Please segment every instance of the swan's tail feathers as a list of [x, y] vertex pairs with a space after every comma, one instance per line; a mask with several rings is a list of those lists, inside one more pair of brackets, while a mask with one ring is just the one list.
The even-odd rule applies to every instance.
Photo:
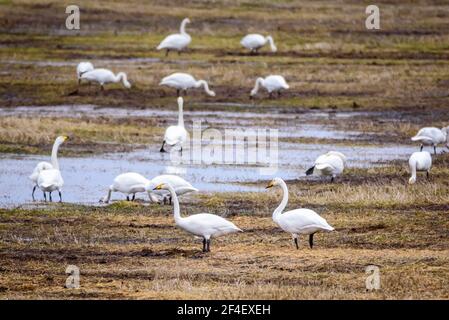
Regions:
[[315, 165], [315, 168], [319, 170], [323, 170], [329, 168], [333, 169], [331, 168], [333, 167], [329, 164], [317, 164], [319, 165]]
[[312, 167], [306, 170], [306, 175], [312, 175], [315, 168], [315, 166]]
[[53, 185], [50, 183], [43, 183], [39, 185], [41, 186], [40, 187], [44, 188], [48, 188]]
[[417, 135], [411, 138], [412, 141], [420, 141], [422, 142], [427, 141], [432, 142], [432, 139], [428, 138], [429, 137], [419, 136]]

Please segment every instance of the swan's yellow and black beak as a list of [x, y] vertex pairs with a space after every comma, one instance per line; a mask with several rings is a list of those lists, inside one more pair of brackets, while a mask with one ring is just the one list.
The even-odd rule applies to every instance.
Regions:
[[163, 189], [164, 185], [163, 183], [158, 185], [152, 190], [159, 190]]
[[63, 136], [63, 140], [65, 141], [69, 139], [69, 137], [67, 136]]
[[270, 183], [264, 188], [267, 189], [272, 188], [274, 186], [273, 181], [268, 182]]

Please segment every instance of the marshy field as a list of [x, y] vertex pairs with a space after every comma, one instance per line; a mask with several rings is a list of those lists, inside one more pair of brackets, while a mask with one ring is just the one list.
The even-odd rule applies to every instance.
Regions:
[[[410, 139], [420, 128], [449, 126], [449, 1], [375, 1], [380, 10], [380, 30], [366, 30], [366, 3], [351, 0], [327, 1], [254, 1], [244, 0], [190, 1], [75, 1], [80, 9], [80, 30], [66, 29], [66, 7], [73, 2], [50, 0], [0, 0], [0, 299], [449, 299], [449, 152], [442, 144], [433, 156], [429, 180], [420, 172], [416, 184], [409, 184], [408, 157], [420, 147]], [[198, 120], [204, 129], [278, 129], [277, 172], [270, 176], [260, 174], [260, 167], [250, 164], [172, 163], [169, 154], [159, 152], [166, 127], [177, 122], [176, 90], [158, 85], [162, 78], [174, 72], [186, 72], [208, 81], [216, 96], [206, 96], [202, 90], [191, 90], [184, 98], [184, 120], [188, 132]], [[211, 252], [201, 252], [202, 241], [174, 226], [173, 206], [149, 203], [146, 194], [138, 193], [136, 201], [125, 201], [125, 195], [113, 192], [111, 204], [99, 203], [115, 176], [126, 171], [136, 171], [148, 178], [167, 173], [180, 175], [200, 191], [179, 197], [183, 216], [203, 212], [215, 213], [235, 223], [243, 232], [212, 239]], [[272, 213], [283, 197], [279, 190], [264, 190], [274, 176], [282, 177], [290, 189], [287, 209], [310, 208], [327, 220], [336, 231], [316, 234], [314, 249], [309, 248], [307, 236], [300, 237], [298, 251], [289, 235], [272, 222]], [[36, 191], [36, 202], [31, 199], [32, 183], [28, 178], [38, 161], [48, 161], [55, 138], [60, 135], [70, 136], [59, 150], [61, 172], [64, 179], [63, 202], [44, 202], [41, 190]], [[126, 90], [121, 84], [109, 84], [103, 92], [97, 84], [78, 83], [75, 69], [80, 61], [90, 61], [97, 67], [126, 72], [132, 87]], [[342, 151], [348, 159], [344, 173], [331, 182], [330, 178], [304, 175], [317, 157], [330, 150]], [[169, 54], [155, 49], [164, 37], [177, 31], [183, 18], [192, 20], [187, 29], [193, 40], [186, 52]], [[251, 100], [249, 96], [256, 77], [282, 73], [290, 86], [279, 98], [270, 99], [264, 90]], [[256, 56], [241, 47], [240, 40], [249, 32], [273, 36], [278, 52], [263, 47]], [[367, 290], [365, 268], [371, 265], [379, 267], [381, 289]], [[71, 264], [80, 269], [80, 288], [66, 288], [66, 269]]]

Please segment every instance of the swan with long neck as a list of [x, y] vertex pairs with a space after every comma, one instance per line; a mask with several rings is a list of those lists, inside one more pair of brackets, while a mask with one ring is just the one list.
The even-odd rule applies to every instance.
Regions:
[[179, 201], [174, 188], [168, 183], [163, 183], [155, 187], [154, 190], [168, 190], [173, 200], [174, 210], [174, 218], [176, 226], [192, 234], [203, 238], [203, 252], [210, 252], [210, 242], [212, 237], [217, 237], [219, 236], [237, 232], [242, 232], [242, 230], [240, 229], [231, 222], [219, 216], [208, 213], [202, 213], [193, 215], [186, 217], [181, 217], [180, 210]]
[[[194, 187], [188, 182], [184, 179], [176, 175], [171, 175], [165, 174], [167, 175], [160, 175], [153, 178], [149, 182], [145, 187], [146, 190], [149, 195], [150, 199], [157, 199], [157, 197], [161, 197], [165, 205], [168, 199], [170, 205], [172, 203], [172, 199], [170, 193], [166, 190], [154, 190], [155, 187], [161, 184], [166, 183], [171, 185], [174, 189], [178, 197], [185, 194], [198, 191], [198, 189]], [[158, 202], [160, 200], [155, 200]]]
[[[57, 138], [59, 144], [53, 145], [51, 164], [53, 168], [40, 171], [38, 175], [36, 184], [43, 192], [45, 202], [47, 200], [46, 196], [46, 192], [50, 193], [49, 194], [49, 200], [52, 201], [52, 192], [57, 190], [59, 194], [59, 201], [62, 202], [62, 189], [64, 182], [60, 171], [59, 162], [57, 158], [57, 153], [60, 145], [69, 138], [66, 136], [61, 136]], [[33, 190], [33, 200], [34, 198], [34, 188]]]
[[192, 75], [185, 73], [175, 73], [163, 78], [159, 84], [162, 85], [174, 88], [177, 90], [177, 96], [179, 97], [182, 90], [186, 95], [187, 90], [194, 88], [199, 88], [203, 87], [206, 93], [211, 96], [215, 96], [215, 92], [210, 89], [208, 83], [204, 80], [196, 80]]
[[184, 126], [183, 111], [183, 98], [178, 96], [178, 125], [168, 127], [165, 132], [164, 139], [161, 147], [160, 152], [165, 152], [164, 146], [167, 144], [171, 146], [179, 146], [182, 153], [182, 147], [188, 137], [188, 133]]
[[432, 164], [432, 159], [430, 153], [426, 151], [422, 151], [418, 152], [415, 152], [410, 156], [409, 161], [409, 167], [411, 175], [410, 179], [409, 180], [409, 184], [413, 184], [416, 183], [417, 177], [417, 171], [422, 171], [426, 172], [427, 178], [429, 178], [430, 171]]
[[299, 249], [298, 242], [298, 235], [302, 234], [309, 235], [309, 242], [310, 248], [313, 248], [313, 237], [315, 233], [322, 231], [332, 231], [335, 229], [328, 224], [326, 220], [320, 216], [313, 210], [303, 208], [285, 212], [283, 212], [288, 203], [288, 189], [286, 183], [280, 178], [275, 178], [267, 185], [267, 189], [277, 186], [281, 187], [283, 194], [282, 200], [278, 207], [274, 211], [272, 217], [273, 221], [281, 228], [285, 231], [291, 233], [297, 249]]
[[277, 47], [275, 46], [273, 38], [270, 36], [263, 37], [265, 36], [258, 34], [249, 34], [242, 38], [241, 42], [240, 42], [242, 46], [251, 51], [251, 53], [258, 53], [258, 50], [264, 46], [268, 43], [272, 52], [276, 52], [277, 51]]
[[190, 23], [190, 19], [186, 18], [181, 22], [180, 29], [180, 33], [176, 34], [172, 34], [168, 36], [158, 45], [157, 50], [161, 50], [166, 49], [166, 55], [167, 57], [170, 51], [178, 51], [178, 55], [187, 48], [191, 41], [191, 37], [185, 30], [187, 23]]
[[37, 164], [29, 178], [33, 183], [34, 184], [32, 192], [32, 197], [33, 201], [35, 200], [34, 195], [34, 193], [37, 187], [38, 187], [37, 183], [39, 175], [41, 171], [53, 169], [58, 169], [59, 171], [59, 165], [57, 156], [60, 145], [68, 139], [68, 137], [66, 136], [58, 136], [55, 140], [52, 148], [51, 157], [51, 161], [50, 163], [45, 161], [40, 162]]
[[420, 150], [422, 152], [424, 145], [430, 145], [433, 147], [435, 156], [437, 153], [436, 146], [440, 144], [446, 144], [446, 147], [449, 148], [449, 126], [441, 129], [434, 127], [426, 127], [419, 130], [415, 136], [410, 139], [413, 141], [417, 141], [421, 143]]
[[283, 90], [289, 89], [289, 86], [286, 81], [284, 77], [280, 75], [270, 75], [265, 78], [260, 77], [256, 79], [255, 86], [252, 90], [250, 94], [250, 98], [256, 95], [261, 87], [263, 87], [268, 91], [270, 99], [271, 97], [272, 99], [274, 91], [278, 93], [278, 97], [280, 97], [282, 89]]
[[94, 70], [86, 72], [81, 75], [81, 79], [85, 79], [85, 80], [93, 82], [97, 82], [101, 86], [101, 90], [104, 90], [104, 85], [110, 83], [117, 83], [121, 82], [125, 88], [131, 88], [131, 85], [128, 80], [126, 73], [122, 72], [115, 74], [110, 70], [106, 69], [94, 69]]

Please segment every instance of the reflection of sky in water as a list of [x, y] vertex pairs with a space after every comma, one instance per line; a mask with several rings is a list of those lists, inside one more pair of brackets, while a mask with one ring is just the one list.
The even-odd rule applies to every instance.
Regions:
[[[138, 172], [150, 179], [161, 174], [177, 174], [185, 178], [201, 191], [210, 192], [241, 191], [263, 191], [262, 187], [251, 185], [251, 183], [266, 181], [275, 175], [289, 180], [305, 176], [304, 171], [313, 164], [317, 156], [330, 150], [338, 150], [347, 155], [349, 166], [364, 167], [376, 162], [407, 158], [417, 148], [413, 146], [341, 146], [304, 144], [279, 141], [278, 160], [274, 165], [278, 170], [268, 176], [261, 170], [262, 166], [243, 164], [204, 164], [202, 153], [185, 146], [183, 156], [192, 155], [188, 162], [178, 164], [170, 160], [170, 153], [160, 154], [158, 145], [152, 145], [147, 149], [124, 153], [98, 155], [86, 158], [60, 158], [60, 164], [65, 183], [63, 190], [63, 199], [67, 202], [96, 203], [104, 195], [115, 176], [121, 173], [131, 171]], [[208, 123], [202, 128], [219, 128], [222, 133], [224, 128], [251, 129], [266, 129], [261, 123], [268, 120], [275, 123], [274, 128], [279, 128], [279, 137], [301, 137], [342, 139], [348, 137], [348, 132], [336, 131], [320, 125], [303, 123], [311, 117], [324, 117], [323, 112], [308, 114], [281, 114], [239, 113], [216, 111], [195, 111], [186, 113], [186, 119], [202, 119]], [[32, 184], [28, 178], [38, 161], [49, 161], [49, 156], [22, 156], [0, 155], [0, 206], [19, 204], [31, 201]], [[0, 108], [0, 116], [12, 115], [43, 116], [96, 116], [105, 115], [117, 117], [157, 117], [176, 122], [177, 116], [176, 111], [97, 108], [90, 106], [62, 107]], [[123, 195], [115, 192], [112, 199], [124, 199]], [[357, 132], [350, 132], [349, 138], [357, 138]], [[42, 193], [37, 189], [36, 194], [38, 200], [42, 197]], [[248, 150], [244, 147], [243, 152], [242, 158]], [[147, 197], [143, 194], [139, 194], [139, 198]], [[211, 145], [204, 142], [203, 147]], [[203, 148], [204, 155], [209, 153]], [[333, 114], [337, 121], [338, 115]], [[224, 144], [229, 146], [229, 140]]]

